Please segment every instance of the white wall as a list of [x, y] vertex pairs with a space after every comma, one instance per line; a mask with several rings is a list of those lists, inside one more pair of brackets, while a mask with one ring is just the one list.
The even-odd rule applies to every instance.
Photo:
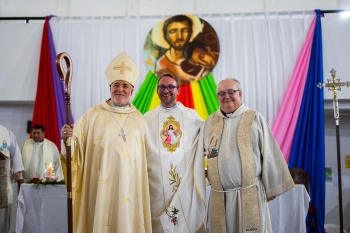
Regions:
[[0, 58], [0, 79], [1, 83], [0, 88], [0, 101], [34, 101], [36, 92], [41, 41], [42, 37], [43, 23], [30, 23], [28, 24], [9, 23], [5, 24], [0, 24], [0, 48], [1, 53]]
[[29, 134], [26, 133], [27, 127], [27, 121], [31, 121], [32, 119], [34, 103], [29, 101], [25, 102], [0, 102], [0, 124], [4, 126], [13, 132], [16, 136], [19, 147], [21, 147], [25, 140], [29, 138]]
[[239, 12], [290, 11], [294, 11], [320, 9], [324, 10], [349, 8], [349, 0], [295, 0], [291, 1], [287, 0], [174, 0], [102, 0], [98, 1], [94, 0], [33, 0], [29, 1], [25, 0], [0, 0], [0, 16], [45, 16], [50, 14], [60, 16], [115, 16], [138, 15], [172, 15], [180, 13], [203, 14], [228, 13]]
[[[348, 232], [350, 229], [350, 221], [349, 223], [350, 215], [350, 169], [345, 169], [344, 163], [344, 159], [345, 155], [350, 154], [350, 112], [341, 111], [340, 118], [340, 128], [339, 132], [340, 136], [340, 144], [341, 152], [340, 150], [341, 159], [342, 167], [341, 165], [343, 179], [342, 186], [343, 190], [342, 194], [344, 227]], [[338, 174], [337, 169], [337, 161], [336, 132], [335, 123], [332, 111], [326, 111], [325, 122], [325, 130], [326, 152], [325, 150], [326, 157], [325, 166], [332, 168], [332, 173]], [[339, 225], [338, 191], [338, 187], [334, 186], [333, 182], [326, 182], [325, 223], [330, 223], [334, 224]], [[337, 176], [333, 178], [337, 180]]]

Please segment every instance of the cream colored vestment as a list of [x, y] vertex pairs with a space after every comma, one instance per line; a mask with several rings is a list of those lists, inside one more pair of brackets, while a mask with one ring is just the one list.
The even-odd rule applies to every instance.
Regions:
[[[151, 221], [145, 147], [145, 121], [141, 113], [130, 103], [130, 108], [122, 109], [111, 107], [106, 100], [88, 110], [74, 125], [74, 149], [72, 165], [73, 172], [73, 198], [74, 232], [86, 233], [90, 232], [97, 233], [151, 233]], [[126, 143], [120, 135], [122, 126], [126, 135]]]

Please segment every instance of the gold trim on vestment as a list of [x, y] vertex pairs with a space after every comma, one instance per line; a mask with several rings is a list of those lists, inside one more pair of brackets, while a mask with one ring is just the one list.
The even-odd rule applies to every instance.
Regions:
[[209, 137], [208, 166], [208, 175], [212, 190], [210, 200], [211, 198], [212, 218], [212, 232], [219, 233], [226, 233], [225, 200], [225, 193], [230, 191], [241, 190], [242, 210], [242, 232], [260, 232], [260, 215], [258, 201], [258, 193], [255, 176], [256, 172], [252, 141], [252, 126], [257, 112], [253, 110], [249, 110], [243, 113], [237, 130], [237, 140], [242, 169], [242, 187], [230, 190], [223, 190], [220, 179], [218, 169], [218, 163], [217, 158], [223, 130], [224, 119], [216, 113], [213, 115], [212, 124]]
[[218, 151], [221, 141], [222, 134], [224, 122], [223, 118], [217, 115], [219, 114], [215, 113], [214, 113], [213, 117], [212, 124], [209, 136], [209, 149], [207, 157], [209, 158], [214, 157], [215, 157], [218, 155]]
[[241, 120], [237, 130], [237, 139], [238, 147], [240, 155], [242, 171], [242, 187], [241, 191], [242, 209], [242, 232], [260, 232], [260, 216], [258, 200], [258, 191], [255, 178], [256, 170], [253, 150], [252, 127], [255, 117], [257, 111], [249, 110], [242, 114]]
[[218, 171], [218, 163], [217, 159], [219, 146], [220, 146], [223, 128], [224, 122], [223, 118], [214, 113], [213, 117], [212, 124], [209, 136], [209, 150], [207, 155], [208, 171], [208, 175], [209, 181], [211, 185], [212, 190], [210, 198], [212, 203], [211, 205], [212, 209], [212, 232], [219, 233], [226, 233], [226, 228], [225, 205], [225, 194], [222, 187]]
[[225, 194], [223, 190], [218, 172], [218, 168], [217, 157], [213, 157], [215, 158], [208, 158], [208, 175], [212, 190], [210, 198], [212, 203], [211, 206], [212, 210], [212, 227], [211, 232], [220, 233], [226, 233], [226, 227], [225, 204]]
[[7, 160], [2, 160], [0, 164], [0, 208], [7, 208], [9, 205], [9, 201], [8, 197], [9, 193], [9, 186], [8, 182], [10, 173], [10, 159], [5, 159]]

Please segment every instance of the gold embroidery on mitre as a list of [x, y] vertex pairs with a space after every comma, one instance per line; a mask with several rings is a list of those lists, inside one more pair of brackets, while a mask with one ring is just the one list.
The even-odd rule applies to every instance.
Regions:
[[180, 138], [182, 137], [182, 133], [180, 123], [176, 121], [174, 117], [171, 115], [167, 118], [168, 120], [163, 123], [163, 126], [160, 132], [160, 138], [161, 136], [163, 146], [171, 153], [176, 151], [176, 150], [180, 145]]
[[110, 85], [116, 81], [120, 80], [121, 81], [125, 81], [129, 83], [134, 87], [140, 75], [140, 74], [139, 70], [136, 64], [133, 60], [126, 52], [123, 52], [119, 54], [110, 62], [105, 72], [108, 80], [108, 84]]
[[119, 70], [120, 72], [120, 74], [124, 74], [124, 71], [132, 71], [132, 68], [128, 66], [125, 65], [125, 61], [123, 61], [122, 60], [121, 65], [115, 66], [112, 68], [115, 70]]

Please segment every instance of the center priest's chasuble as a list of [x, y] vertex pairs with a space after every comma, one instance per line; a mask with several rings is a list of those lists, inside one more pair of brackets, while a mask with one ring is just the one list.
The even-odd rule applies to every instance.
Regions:
[[195, 156], [197, 146], [199, 129], [203, 122], [193, 109], [186, 108], [179, 102], [175, 109], [167, 110], [158, 106], [154, 111], [148, 112], [145, 116], [147, 122], [146, 135], [146, 143], [148, 170], [150, 188], [151, 210], [153, 233], [164, 232], [195, 232], [203, 226], [205, 218], [205, 196], [204, 185], [197, 182], [204, 182], [203, 156]]

